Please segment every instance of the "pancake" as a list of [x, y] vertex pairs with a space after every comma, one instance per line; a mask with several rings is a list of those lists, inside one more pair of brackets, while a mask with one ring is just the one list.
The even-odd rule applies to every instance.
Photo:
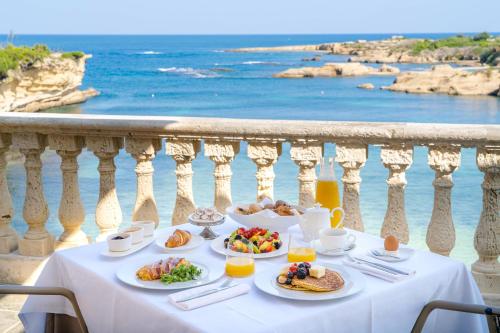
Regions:
[[326, 269], [325, 276], [319, 279], [308, 276], [304, 279], [299, 279], [295, 276], [292, 280], [292, 285], [281, 284], [277, 283], [282, 287], [288, 289], [295, 290], [308, 291], [325, 292], [336, 291], [342, 289], [344, 285], [344, 281], [340, 274], [334, 271]]

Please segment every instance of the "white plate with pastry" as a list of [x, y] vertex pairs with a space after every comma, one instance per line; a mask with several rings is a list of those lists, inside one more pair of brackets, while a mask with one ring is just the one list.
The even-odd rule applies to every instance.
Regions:
[[[205, 264], [190, 258], [177, 256], [168, 257], [168, 255], [156, 255], [156, 256], [136, 258], [135, 260], [130, 260], [122, 264], [116, 272], [117, 278], [124, 283], [138, 288], [154, 290], [172, 290], [190, 288], [207, 284], [217, 280], [224, 274], [224, 265], [215, 265], [209, 269]], [[179, 269], [183, 270], [190, 269], [190, 273], [189, 278], [185, 278], [186, 274], [178, 274]], [[180, 280], [180, 276], [185, 277]]]
[[191, 250], [203, 244], [204, 240], [201, 236], [192, 233], [186, 230], [176, 229], [166, 234], [161, 232], [156, 238], [155, 244], [167, 252], [179, 252]]

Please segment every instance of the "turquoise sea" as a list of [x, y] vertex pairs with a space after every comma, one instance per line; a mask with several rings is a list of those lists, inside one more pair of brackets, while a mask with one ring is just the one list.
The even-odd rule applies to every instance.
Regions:
[[[316, 53], [227, 53], [225, 49], [243, 47], [306, 44], [363, 39], [374, 40], [390, 37], [390, 35], [279, 35], [175, 36], [96, 36], [22, 35], [15, 38], [15, 44], [47, 43], [54, 50], [82, 50], [93, 55], [87, 64], [84, 86], [97, 88], [102, 94], [82, 105], [52, 109], [47, 112], [93, 114], [187, 116], [311, 120], [500, 124], [500, 99], [493, 97], [457, 97], [438, 95], [411, 95], [375, 90], [369, 91], [355, 88], [360, 83], [371, 82], [377, 87], [390, 84], [394, 77], [369, 77], [318, 79], [273, 79], [272, 74], [291, 67], [320, 65], [325, 62], [345, 61], [348, 57], [324, 55], [320, 62], [305, 63], [300, 60]], [[455, 183], [452, 200], [457, 239], [452, 256], [471, 264], [477, 256], [473, 247], [473, 235], [480, 215], [482, 175], [475, 165], [475, 149], [462, 149], [462, 166], [453, 175]], [[406, 206], [412, 246], [426, 249], [425, 236], [433, 205], [433, 172], [427, 164], [427, 148], [416, 147], [413, 164], [407, 173]], [[378, 234], [384, 217], [387, 202], [386, 169], [380, 164], [379, 147], [370, 147], [368, 162], [362, 171], [361, 200], [364, 223], [368, 232]], [[169, 225], [175, 198], [175, 163], [162, 150], [155, 160], [154, 188], [162, 225]], [[85, 232], [94, 238], [98, 234], [94, 222], [94, 211], [98, 195], [97, 159], [86, 151], [79, 156], [81, 196], [86, 210]], [[61, 191], [60, 159], [53, 151], [44, 152], [43, 180], [50, 213], [47, 229], [57, 235], [62, 231], [57, 215]], [[241, 152], [233, 163], [233, 201], [250, 203], [255, 197], [255, 166], [246, 156], [246, 149], [243, 143]], [[124, 216], [124, 225], [129, 224], [135, 197], [134, 160], [123, 151], [116, 160], [118, 194]], [[297, 167], [289, 158], [289, 145], [285, 145], [283, 154], [276, 165], [275, 197], [295, 202], [298, 196]], [[213, 163], [200, 153], [194, 163], [194, 193], [196, 204], [209, 207], [213, 201]], [[15, 208], [14, 227], [22, 234], [27, 228], [22, 219], [22, 209], [25, 187], [24, 169], [18, 161], [8, 166], [8, 181]], [[427, 65], [397, 64], [402, 69], [423, 70]], [[334, 144], [327, 144], [326, 155], [334, 156]], [[438, 38], [446, 35], [407, 35], [407, 36]], [[0, 36], [0, 42], [6, 41], [6, 36]], [[337, 177], [343, 171], [337, 166]]]

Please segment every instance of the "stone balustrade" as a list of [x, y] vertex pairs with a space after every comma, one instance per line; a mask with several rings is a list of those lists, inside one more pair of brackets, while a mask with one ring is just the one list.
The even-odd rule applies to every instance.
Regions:
[[[123, 148], [136, 162], [136, 200], [132, 215], [133, 220], [152, 220], [159, 224], [158, 208], [153, 191], [154, 170], [151, 162], [164, 146], [165, 151], [175, 162], [175, 174], [177, 178], [177, 193], [171, 223], [175, 225], [185, 223], [188, 215], [196, 208], [193, 196], [193, 162], [202, 148], [205, 156], [214, 163], [214, 206], [222, 212], [232, 204], [231, 191], [231, 163], [240, 153], [240, 142], [247, 142], [247, 156], [255, 163], [257, 184], [256, 197], [267, 196], [272, 197], [275, 177], [274, 167], [282, 154], [282, 143], [290, 143], [290, 157], [297, 166], [297, 203], [307, 208], [314, 204], [316, 172], [315, 168], [322, 156], [325, 143], [336, 143], [336, 162], [343, 168], [343, 207], [346, 212], [345, 226], [358, 230], [364, 230], [359, 199], [362, 169], [367, 160], [369, 146], [381, 146], [380, 160], [387, 171], [387, 208], [380, 235], [394, 234], [406, 244], [410, 237], [405, 210], [406, 172], [413, 164], [413, 149], [417, 146], [428, 146], [428, 166], [435, 172], [434, 187], [434, 204], [426, 238], [429, 250], [447, 256], [455, 245], [455, 230], [452, 218], [451, 192], [453, 186], [452, 173], [460, 166], [461, 148], [474, 148], [477, 152], [477, 166], [484, 175], [483, 188], [483, 207], [474, 238], [474, 245], [479, 258], [472, 266], [472, 271], [487, 301], [498, 305], [500, 301], [500, 211], [500, 125], [463, 125], [396, 123], [360, 123], [316, 121], [288, 121], [171, 117], [108, 116], [43, 114], [0, 114], [0, 265], [7, 268], [0, 273], [0, 280], [18, 282], [22, 279], [12, 273], [12, 266], [24, 258], [45, 257], [58, 248], [85, 244], [90, 241], [81, 228], [85, 216], [79, 190], [77, 157], [84, 148], [92, 151], [99, 163], [96, 175], [100, 180], [98, 201], [95, 207], [84, 207], [87, 211], [95, 209], [95, 222], [100, 231], [99, 240], [117, 230], [122, 222], [122, 213], [115, 186], [115, 158]], [[62, 192], [58, 215], [64, 231], [57, 239], [48, 233], [45, 224], [49, 214], [42, 184], [42, 164], [40, 156], [47, 149], [55, 150], [61, 158]], [[11, 148], [17, 149], [25, 156], [26, 188], [23, 216], [29, 230], [23, 235], [18, 235], [11, 226], [13, 208], [6, 180], [6, 153]]]

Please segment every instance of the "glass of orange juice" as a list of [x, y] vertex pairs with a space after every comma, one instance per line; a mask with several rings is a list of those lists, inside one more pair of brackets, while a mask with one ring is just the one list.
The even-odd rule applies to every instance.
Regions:
[[315, 261], [316, 257], [316, 250], [312, 247], [310, 242], [305, 241], [297, 235], [290, 235], [289, 239], [288, 256], [288, 262], [310, 262]]
[[320, 165], [320, 171], [316, 185], [316, 202], [320, 204], [323, 207], [327, 208], [332, 212], [332, 216], [330, 218], [330, 223], [332, 228], [341, 228], [343, 219], [343, 210], [340, 208], [341, 204], [339, 189], [339, 185], [335, 175], [334, 168], [333, 158], [329, 158], [329, 166], [325, 165], [325, 161], [322, 157]]
[[226, 256], [225, 271], [227, 276], [239, 278], [242, 277], [247, 277], [253, 274], [255, 270], [255, 265], [253, 255], [253, 253], [245, 253], [228, 250], [226, 252]]

